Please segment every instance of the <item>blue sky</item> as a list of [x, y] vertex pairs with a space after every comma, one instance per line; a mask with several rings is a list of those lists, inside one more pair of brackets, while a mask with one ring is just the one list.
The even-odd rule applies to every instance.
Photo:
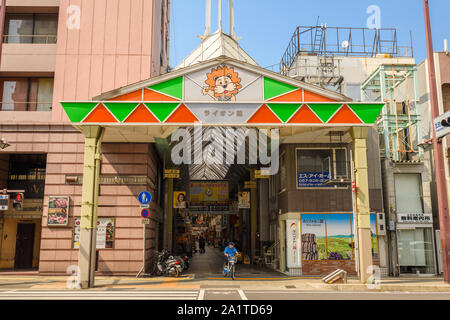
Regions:
[[[243, 37], [239, 42], [244, 49], [263, 67], [276, 64], [280, 61], [283, 54], [295, 29], [299, 25], [315, 25], [319, 15], [321, 24], [326, 22], [328, 26], [353, 27], [366, 27], [369, 15], [365, 12], [370, 5], [378, 5], [381, 10], [381, 28], [398, 27], [399, 45], [410, 45], [410, 30], [413, 34], [414, 55], [418, 64], [426, 57], [426, 51], [423, 10], [423, 0], [315, 0], [235, 0], [236, 34]], [[170, 64], [173, 68], [199, 45], [200, 40], [197, 36], [203, 34], [205, 21], [205, 0], [172, 0], [171, 25], [171, 51]], [[442, 51], [444, 38], [450, 38], [449, 16], [450, 12], [450, 0], [430, 0], [434, 48], [435, 51]], [[212, 27], [213, 33], [217, 28], [217, 0], [212, 0]], [[228, 31], [228, 0], [223, 0], [224, 22], [224, 29]]]

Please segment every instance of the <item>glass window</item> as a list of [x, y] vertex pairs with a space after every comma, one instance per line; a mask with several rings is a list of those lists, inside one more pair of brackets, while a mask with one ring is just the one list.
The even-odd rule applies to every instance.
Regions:
[[421, 179], [420, 174], [395, 174], [394, 177], [395, 181], [395, 185], [396, 205], [397, 213], [423, 213], [422, 199], [421, 184]]
[[58, 14], [7, 14], [6, 17], [4, 42], [9, 43], [56, 43], [56, 39], [58, 24]]
[[53, 91], [54, 83], [54, 79], [52, 78], [41, 78], [38, 80], [37, 101], [37, 111], [51, 111], [52, 107]]
[[58, 24], [57, 15], [42, 14], [42, 15], [35, 15], [34, 38], [34, 43], [56, 43], [56, 40]]
[[414, 229], [398, 229], [398, 250], [400, 270], [401, 273], [413, 273], [434, 274], [434, 258], [433, 253], [432, 230], [431, 228], [418, 228]]
[[28, 85], [29, 87], [28, 79], [10, 79], [2, 81], [2, 104], [1, 111], [24, 111], [27, 109], [28, 91]]
[[9, 79], [0, 79], [0, 86], [2, 93], [2, 99], [0, 107], [0, 111], [50, 111], [52, 106], [54, 79], [52, 78], [13, 78]]

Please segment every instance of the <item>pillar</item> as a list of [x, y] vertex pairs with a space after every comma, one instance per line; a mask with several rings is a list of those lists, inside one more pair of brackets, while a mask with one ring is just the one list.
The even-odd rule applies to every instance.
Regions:
[[370, 211], [369, 192], [368, 175], [367, 152], [366, 138], [370, 128], [366, 127], [353, 127], [351, 130], [351, 135], [353, 139], [354, 149], [354, 162], [355, 176], [357, 191], [356, 196], [358, 239], [359, 256], [358, 254], [360, 273], [360, 280], [363, 284], [367, 281], [371, 274], [367, 273], [368, 269], [372, 264], [372, 242], [370, 226]]
[[170, 251], [174, 250], [173, 249], [173, 236], [174, 238], [173, 231], [173, 195], [173, 179], [169, 178], [170, 179], [166, 179], [166, 198], [167, 196], [165, 215], [165, 226], [166, 232], [165, 234], [167, 238], [165, 240], [166, 248]]
[[82, 128], [85, 138], [84, 163], [82, 193], [81, 226], [80, 235], [79, 262], [81, 286], [83, 289], [94, 288], [96, 248], [96, 239], [98, 208], [99, 181], [100, 173], [101, 149], [101, 145], [105, 129], [98, 126], [87, 126]]
[[256, 254], [256, 241], [258, 240], [256, 234], [257, 234], [257, 230], [258, 224], [257, 225], [258, 205], [257, 188], [251, 188], [250, 195], [251, 207], [250, 212], [251, 218], [250, 216], [251, 238], [251, 260], [253, 264]]

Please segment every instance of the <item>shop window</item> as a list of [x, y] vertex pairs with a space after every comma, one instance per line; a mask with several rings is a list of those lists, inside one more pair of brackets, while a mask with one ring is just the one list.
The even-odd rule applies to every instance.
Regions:
[[434, 259], [432, 234], [432, 228], [418, 228], [414, 229], [398, 229], [398, 249], [400, 273], [427, 274], [434, 274]]
[[420, 174], [394, 174], [395, 184], [396, 206], [397, 213], [423, 213], [422, 195], [421, 180]]
[[46, 155], [11, 155], [10, 160], [8, 176], [8, 183], [7, 188], [13, 190], [25, 190], [25, 199], [44, 199], [44, 192], [46, 172]]
[[331, 148], [329, 149], [297, 149], [297, 188], [306, 188], [311, 187], [315, 188], [332, 187], [326, 183], [337, 179], [348, 178], [348, 171], [347, 150], [344, 148]]
[[[302, 260], [307, 260], [311, 261], [318, 260], [354, 260], [355, 256], [355, 239], [353, 221], [353, 214], [301, 214], [302, 250]], [[376, 214], [371, 214], [372, 257], [375, 260], [379, 258], [378, 251], [378, 247]]]
[[2, 99], [0, 107], [0, 111], [51, 111], [52, 107], [54, 80], [53, 78], [10, 78], [8, 79], [0, 79], [0, 89], [2, 92]]
[[57, 40], [58, 18], [58, 14], [7, 14], [5, 20], [5, 28], [4, 43], [28, 43], [51, 44], [55, 44]]

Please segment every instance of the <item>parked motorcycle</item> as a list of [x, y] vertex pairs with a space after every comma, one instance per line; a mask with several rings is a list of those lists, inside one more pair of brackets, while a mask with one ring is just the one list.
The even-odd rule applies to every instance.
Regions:
[[159, 276], [166, 275], [177, 277], [181, 274], [185, 266], [184, 262], [181, 258], [172, 256], [167, 250], [163, 250], [163, 251], [157, 254], [156, 261], [154, 261], [153, 269], [153, 273]]

